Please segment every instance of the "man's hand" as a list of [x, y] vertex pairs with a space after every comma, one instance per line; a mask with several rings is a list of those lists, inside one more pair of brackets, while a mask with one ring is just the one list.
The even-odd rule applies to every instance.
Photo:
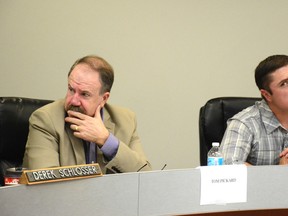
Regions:
[[286, 148], [280, 153], [279, 157], [280, 155], [280, 160], [279, 165], [287, 165], [288, 163], [288, 148]]
[[102, 147], [106, 141], [109, 136], [109, 132], [106, 128], [102, 120], [100, 112], [101, 108], [100, 104], [97, 108], [94, 118], [81, 113], [68, 110], [69, 117], [65, 117], [65, 121], [71, 124], [70, 127], [74, 132], [74, 136], [84, 140], [96, 143], [99, 147]]

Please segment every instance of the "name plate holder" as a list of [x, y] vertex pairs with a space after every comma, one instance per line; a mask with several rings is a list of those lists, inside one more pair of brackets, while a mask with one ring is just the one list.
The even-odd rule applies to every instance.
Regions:
[[98, 163], [93, 163], [95, 164], [89, 164], [70, 166], [57, 167], [49, 168], [42, 169], [28, 170], [23, 171], [19, 181], [19, 184], [27, 184], [29, 185], [46, 183], [64, 181], [79, 179], [87, 178], [98, 177], [103, 175], [100, 167]]

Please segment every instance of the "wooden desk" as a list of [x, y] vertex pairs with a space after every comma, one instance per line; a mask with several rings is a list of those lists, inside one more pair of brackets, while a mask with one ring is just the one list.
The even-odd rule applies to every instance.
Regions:
[[195, 214], [189, 214], [184, 216], [287, 216], [288, 212], [288, 209], [266, 209], [264, 210], [256, 210], [242, 211], [224, 212], [218, 212]]

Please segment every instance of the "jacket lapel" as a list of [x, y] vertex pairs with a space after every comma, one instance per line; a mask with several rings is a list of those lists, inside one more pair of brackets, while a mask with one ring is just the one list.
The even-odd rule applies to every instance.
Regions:
[[83, 144], [83, 140], [80, 139], [75, 137], [73, 134], [73, 132], [70, 128], [68, 124], [65, 124], [65, 129], [71, 144], [72, 149], [74, 153], [74, 157], [76, 161], [76, 164], [86, 164], [85, 155]]
[[109, 114], [105, 108], [104, 110], [104, 114], [103, 118], [104, 116], [103, 121], [105, 126], [108, 130], [110, 132], [113, 134], [114, 134], [115, 124], [113, 123], [111, 118]]

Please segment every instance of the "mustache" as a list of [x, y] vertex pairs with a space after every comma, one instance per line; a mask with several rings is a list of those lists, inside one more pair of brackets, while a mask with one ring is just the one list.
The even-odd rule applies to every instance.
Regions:
[[75, 106], [71, 105], [68, 107], [68, 111], [69, 110], [77, 112], [84, 114], [85, 114], [84, 110], [79, 106]]

